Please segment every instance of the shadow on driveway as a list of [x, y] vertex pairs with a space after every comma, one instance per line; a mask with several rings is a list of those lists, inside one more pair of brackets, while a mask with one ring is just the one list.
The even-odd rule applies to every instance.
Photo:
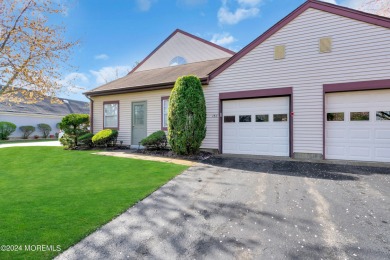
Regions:
[[363, 166], [343, 164], [332, 164], [324, 162], [319, 163], [288, 160], [252, 159], [254, 158], [239, 158], [219, 156], [207, 158], [203, 163], [215, 166], [224, 167], [245, 171], [262, 172], [272, 174], [300, 177], [304, 177], [320, 179], [343, 181], [360, 180], [356, 175], [388, 174], [390, 174], [390, 168], [383, 167]]

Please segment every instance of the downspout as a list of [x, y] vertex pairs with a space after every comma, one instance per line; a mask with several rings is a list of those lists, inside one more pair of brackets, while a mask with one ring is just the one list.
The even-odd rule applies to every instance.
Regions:
[[93, 132], [93, 121], [94, 117], [93, 116], [94, 102], [89, 96], [85, 96], [90, 100], [90, 130], [92, 134]]

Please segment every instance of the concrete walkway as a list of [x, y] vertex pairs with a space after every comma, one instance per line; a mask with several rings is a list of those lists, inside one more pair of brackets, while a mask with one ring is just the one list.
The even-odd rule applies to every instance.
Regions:
[[93, 153], [93, 154], [105, 156], [112, 156], [124, 158], [129, 158], [134, 159], [145, 160], [163, 162], [176, 164], [188, 166], [193, 166], [197, 164], [197, 162], [195, 162], [187, 160], [171, 158], [152, 156], [135, 154], [127, 152], [96, 152], [98, 153]]
[[40, 142], [34, 142], [16, 143], [4, 144], [0, 144], [0, 148], [15, 147], [23, 147], [40, 146], [61, 146], [60, 142], [58, 141], [44, 141]]

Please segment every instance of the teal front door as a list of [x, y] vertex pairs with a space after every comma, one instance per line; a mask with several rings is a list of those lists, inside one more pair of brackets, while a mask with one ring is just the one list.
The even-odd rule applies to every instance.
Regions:
[[146, 101], [144, 102], [133, 102], [132, 105], [132, 144], [134, 145], [138, 145], [141, 140], [147, 136], [147, 103]]

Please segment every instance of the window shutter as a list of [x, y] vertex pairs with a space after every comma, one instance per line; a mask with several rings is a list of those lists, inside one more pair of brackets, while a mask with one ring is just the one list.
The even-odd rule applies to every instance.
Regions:
[[274, 58], [275, 60], [284, 59], [285, 57], [285, 46], [283, 45], [277, 45], [279, 46], [275, 46], [274, 51]]
[[332, 48], [332, 38], [328, 37], [324, 37], [326, 38], [322, 38], [321, 37], [319, 46], [320, 50], [320, 53], [326, 53], [331, 52]]

